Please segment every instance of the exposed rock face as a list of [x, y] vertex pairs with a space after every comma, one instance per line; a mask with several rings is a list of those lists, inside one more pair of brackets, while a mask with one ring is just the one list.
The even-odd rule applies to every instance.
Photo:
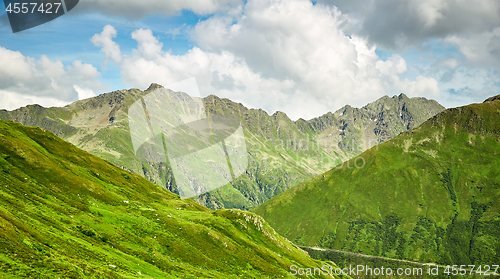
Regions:
[[[354, 156], [367, 149], [375, 145], [388, 140], [407, 130], [413, 129], [431, 117], [444, 110], [445, 108], [435, 101], [422, 98], [409, 98], [403, 94], [391, 98], [386, 96], [361, 108], [354, 108], [347, 105], [333, 113], [328, 113], [320, 117], [312, 119], [308, 121], [301, 119], [297, 120], [297, 125], [302, 132], [306, 133], [311, 132], [317, 135], [315, 139], [322, 142], [329, 143], [327, 149], [332, 152], [342, 152], [346, 153], [345, 159]], [[337, 146], [330, 144], [337, 142]]]
[[[199, 197], [198, 202], [211, 208], [235, 208], [248, 209], [256, 206], [296, 185], [328, 170], [345, 160], [353, 157], [370, 147], [393, 137], [404, 131], [413, 128], [444, 109], [437, 102], [419, 98], [409, 98], [402, 94], [397, 97], [384, 97], [362, 108], [354, 108], [348, 105], [339, 110], [307, 121], [302, 119], [293, 122], [284, 112], [277, 112], [271, 115], [261, 109], [249, 109], [228, 99], [222, 99], [212, 95], [203, 99], [207, 115], [233, 115], [239, 119], [244, 129], [248, 153], [249, 165], [246, 173], [228, 185]], [[177, 194], [177, 188], [169, 165], [165, 163], [151, 163], [138, 160], [133, 151], [128, 124], [128, 109], [138, 99], [162, 86], [153, 83], [147, 90], [141, 91], [137, 89], [123, 90], [102, 94], [96, 97], [78, 101], [61, 108], [46, 108], [36, 105], [29, 106], [13, 111], [0, 110], [0, 119], [16, 121], [26, 125], [42, 127], [83, 149], [128, 170], [141, 174], [149, 180]]]

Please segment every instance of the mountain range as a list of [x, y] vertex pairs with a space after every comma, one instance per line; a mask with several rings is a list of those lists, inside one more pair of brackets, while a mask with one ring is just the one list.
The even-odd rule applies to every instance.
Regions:
[[[417, 127], [420, 123], [445, 109], [436, 102], [422, 98], [409, 98], [403, 94], [391, 98], [386, 96], [361, 108], [354, 108], [348, 105], [334, 112], [309, 120], [300, 119], [293, 122], [283, 111], [270, 115], [261, 109], [249, 109], [228, 99], [222, 99], [212, 95], [202, 99], [208, 115], [231, 115], [238, 118], [243, 128], [248, 154], [249, 166], [244, 174], [226, 186], [197, 197], [196, 202], [213, 209], [222, 208], [250, 209], [302, 182], [309, 180], [348, 159], [355, 157], [368, 148], [392, 138], [402, 132]], [[142, 161], [135, 156], [131, 141], [128, 120], [128, 110], [133, 103], [162, 86], [153, 83], [146, 91], [135, 89], [116, 91], [76, 102], [64, 107], [45, 108], [38, 105], [32, 105], [12, 111], [0, 110], [0, 119], [16, 121], [25, 125], [42, 127], [76, 146], [125, 169], [141, 175], [150, 181], [167, 189], [174, 193], [178, 193], [169, 163], [154, 163]], [[186, 93], [176, 92], [181, 95]]]
[[466, 265], [496, 265], [500, 260], [500, 138], [500, 95], [488, 99], [483, 103], [448, 109], [434, 116], [415, 129], [409, 130], [390, 140], [373, 147], [358, 156], [334, 168], [271, 199], [252, 211], [264, 217], [278, 232], [298, 244], [341, 250], [364, 254], [410, 260], [427, 263]]

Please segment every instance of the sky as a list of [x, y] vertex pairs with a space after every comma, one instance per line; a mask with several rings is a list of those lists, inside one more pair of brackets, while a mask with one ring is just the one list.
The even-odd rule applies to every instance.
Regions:
[[436, 100], [447, 108], [481, 102], [491, 96], [500, 94], [500, 0], [317, 0], [199, 0], [80, 0], [79, 4], [67, 14], [45, 24], [17, 33], [12, 32], [5, 9], [0, 12], [0, 109], [10, 110], [36, 103], [46, 107], [59, 106], [112, 91], [133, 88], [146, 90], [152, 82], [166, 86], [195, 76], [202, 96], [215, 95], [241, 103], [250, 108], [262, 108], [270, 114], [282, 110], [292, 119], [310, 119], [348, 105], [361, 107], [385, 95], [391, 96], [403, 93], [410, 97], [423, 97]]

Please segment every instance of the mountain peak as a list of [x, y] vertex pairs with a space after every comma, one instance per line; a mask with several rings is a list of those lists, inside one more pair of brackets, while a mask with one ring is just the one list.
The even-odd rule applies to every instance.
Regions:
[[271, 116], [274, 117], [276, 119], [283, 119], [288, 121], [290, 120], [287, 114], [281, 111], [277, 111]]
[[346, 110], [351, 108], [351, 109], [355, 108], [348, 104], [346, 105], [343, 106], [343, 107], [336, 111], [340, 111], [342, 112], [346, 111]]
[[159, 88], [163, 88], [163, 86], [159, 84], [155, 83], [151, 83], [151, 85], [145, 90], [147, 91], [151, 91]]
[[[406, 99], [406, 100], [410, 99], [406, 94], [402, 93], [398, 94], [400, 95], [393, 95], [392, 99], [400, 99], [398, 100]], [[383, 97], [381, 98], [379, 99], [381, 99], [385, 98]]]
[[400, 99], [409, 99], [409, 97], [406, 97], [408, 96], [403, 93], [399, 93], [401, 94], [397, 97]]

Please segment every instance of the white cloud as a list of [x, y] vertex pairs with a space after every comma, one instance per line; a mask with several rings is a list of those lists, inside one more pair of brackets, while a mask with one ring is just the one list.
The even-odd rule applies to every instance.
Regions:
[[[319, 2], [334, 5], [351, 17], [360, 18], [359, 24], [353, 32], [367, 39], [370, 44], [388, 50], [400, 50], [404, 49], [417, 52], [420, 57], [413, 60], [409, 71], [414, 75], [422, 75], [419, 85], [412, 85], [411, 81], [399, 81], [399, 87], [416, 92], [427, 92], [427, 96], [436, 90], [436, 80], [439, 80], [438, 86], [441, 90], [441, 95], [436, 97], [439, 102], [448, 107], [483, 101], [488, 96], [500, 93], [500, 2], [496, 0], [471, 1], [465, 0], [410, 0], [406, 1], [394, 0], [319, 0]], [[411, 55], [400, 54], [411, 59]], [[423, 79], [424, 76], [434, 80]]]
[[465, 36], [458, 36], [456, 35], [445, 38], [444, 42], [455, 45], [459, 50], [467, 59], [468, 64], [472, 66], [485, 67], [494, 67], [498, 70], [500, 70], [500, 27], [493, 30]]
[[391, 56], [387, 61], [378, 60], [375, 65], [378, 70], [379, 70], [381, 74], [386, 75], [398, 75], [406, 72], [407, 71], [407, 67], [406, 62], [402, 57], [396, 54], [396, 55]]
[[45, 107], [51, 107], [56, 106], [61, 107], [71, 103], [66, 101], [62, 101], [58, 99], [49, 97], [43, 97], [30, 95], [26, 95], [8, 91], [0, 90], [0, 102], [1, 106], [0, 109], [13, 110], [18, 108], [32, 104], [38, 104]]
[[430, 98], [435, 98], [440, 96], [440, 90], [438, 82], [434, 78], [418, 75], [415, 80], [410, 80], [406, 79], [397, 81], [397, 87], [401, 89], [402, 92], [406, 92], [410, 97], [415, 97], [420, 96]]
[[103, 62], [106, 63], [108, 58], [112, 59], [114, 62], [119, 63], [121, 59], [121, 52], [119, 46], [112, 40], [117, 36], [117, 32], [115, 28], [110, 25], [106, 25], [104, 28], [102, 33], [94, 35], [91, 39], [92, 43], [97, 46], [100, 46], [104, 53], [107, 59]]
[[242, 14], [224, 14], [212, 17], [197, 24], [193, 32], [193, 37], [200, 47], [194, 47], [183, 55], [173, 55], [163, 50], [163, 46], [150, 30], [139, 29], [132, 33], [132, 38], [137, 41], [139, 47], [129, 55], [122, 55], [118, 58], [112, 58], [113, 53], [119, 53], [111, 39], [110, 26], [105, 27], [104, 32], [93, 37], [105, 37], [110, 39], [107, 44], [93, 42], [102, 48], [107, 57], [119, 62], [124, 82], [143, 89], [153, 82], [166, 85], [189, 77], [196, 77], [202, 94], [213, 94], [241, 102], [251, 107], [261, 107], [272, 113], [277, 110], [285, 111], [291, 118], [309, 118], [337, 109], [346, 104], [361, 106], [388, 93], [407, 92], [412, 95], [439, 96], [437, 81], [432, 78], [420, 76], [414, 80], [400, 79], [399, 75], [407, 71], [406, 61], [397, 54], [384, 61], [380, 60], [373, 46], [369, 46], [366, 40], [354, 35], [346, 36], [342, 28], [352, 20], [334, 8], [302, 0], [286, 1], [256, 0], [247, 2]]
[[96, 95], [93, 90], [92, 90], [88, 88], [81, 87], [77, 85], [74, 85], [74, 88], [75, 90], [78, 94], [78, 100], [81, 100], [89, 98], [95, 97]]
[[140, 55], [147, 59], [153, 59], [161, 55], [162, 51], [163, 44], [158, 41], [153, 35], [152, 31], [148, 29], [140, 29], [132, 32], [131, 37], [138, 42], [138, 51]]
[[[314, 5], [309, 1], [275, 1], [257, 0], [248, 2], [242, 15], [236, 17], [218, 16], [199, 23], [194, 29], [193, 37], [203, 49], [218, 53], [228, 51], [246, 62], [251, 69], [262, 76], [279, 80], [291, 79], [295, 82], [294, 90], [281, 91], [298, 102], [300, 93], [318, 103], [321, 109], [308, 111], [309, 107], [304, 106], [300, 109], [288, 113], [295, 117], [302, 115], [309, 117], [340, 107], [348, 103], [359, 106], [388, 93], [406, 91], [410, 82], [421, 87], [414, 92], [423, 92], [434, 97], [440, 90], [434, 86], [437, 82], [431, 78], [401, 81], [399, 75], [407, 71], [406, 61], [400, 56], [395, 54], [386, 61], [381, 61], [375, 52], [375, 46], [369, 46], [366, 40], [356, 35], [346, 36], [343, 28], [357, 22], [333, 7], [318, 4]], [[264, 104], [271, 112], [280, 108], [280, 104], [270, 100]]]
[[34, 60], [28, 57], [24, 57], [21, 53], [17, 51], [13, 51], [0, 47], [0, 86], [5, 88], [10, 86], [14, 86], [18, 82], [27, 82], [33, 78], [33, 74]]
[[78, 99], [78, 93], [73, 86], [76, 85], [97, 90], [102, 90], [106, 87], [97, 79], [100, 75], [96, 68], [89, 64], [85, 64], [78, 60], [74, 61], [72, 65], [64, 66], [62, 62], [50, 60], [47, 56], [43, 55], [37, 60], [34, 58], [25, 56], [19, 52], [0, 47], [0, 89], [2, 96], [2, 102], [0, 102], [0, 108], [9, 109], [15, 108], [29, 104], [38, 102], [45, 105], [61, 105]]
[[[77, 5], [80, 10], [102, 11], [107, 14], [138, 18], [154, 14], [170, 15], [183, 10], [190, 10], [197, 14], [215, 14], [197, 23], [194, 28], [184, 26], [165, 32], [176, 36], [191, 29], [190, 37], [198, 45], [181, 55], [172, 55], [150, 29], [137, 29], [130, 35], [137, 43], [137, 49], [123, 54], [115, 40], [118, 31], [109, 24], [99, 33], [90, 39], [105, 55], [104, 63], [113, 62], [119, 65], [123, 81], [135, 87], [146, 88], [153, 82], [166, 85], [190, 77], [196, 77], [203, 95], [214, 94], [240, 102], [250, 107], [261, 107], [272, 113], [277, 110], [285, 111], [293, 118], [310, 118], [338, 108], [346, 104], [361, 106], [383, 95], [403, 92], [411, 96], [422, 96], [434, 98], [446, 105], [455, 104], [453, 97], [467, 102], [497, 93], [500, 88], [500, 1], [486, 0], [472, 4], [467, 0], [320, 0], [315, 4], [307, 0], [250, 0], [243, 3], [239, 0], [168, 1], [154, 0], [135, 1], [125, 0], [86, 0]], [[0, 73], [1, 107], [21, 105], [37, 100], [46, 104], [51, 100], [59, 104], [93, 96], [104, 91], [105, 87], [99, 80], [100, 72], [92, 65], [77, 60], [67, 65], [43, 55], [38, 58], [28, 57], [19, 52], [0, 47]], [[409, 46], [419, 48], [434, 37], [439, 40], [430, 41], [430, 47], [441, 44], [435, 51], [448, 52], [409, 63], [407, 53], [394, 54], [382, 61], [374, 50], [381, 47], [396, 49]], [[417, 76], [410, 79], [399, 76]]]

